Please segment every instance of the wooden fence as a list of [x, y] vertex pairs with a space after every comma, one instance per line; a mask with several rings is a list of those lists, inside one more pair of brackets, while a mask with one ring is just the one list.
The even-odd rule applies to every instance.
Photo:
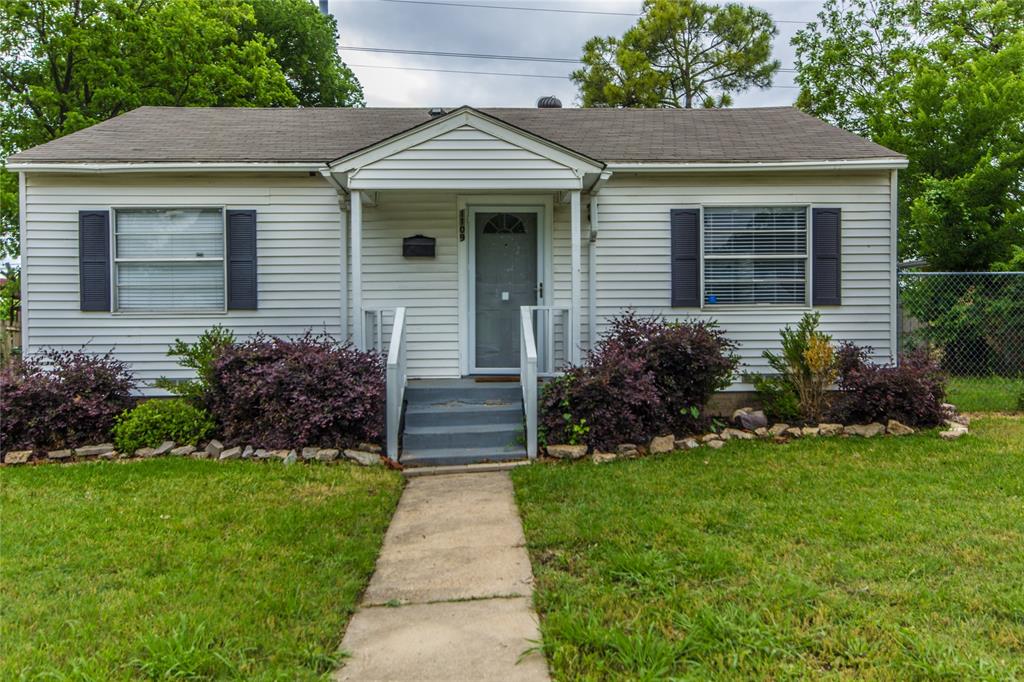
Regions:
[[21, 342], [21, 332], [20, 315], [12, 322], [5, 319], [0, 319], [0, 367], [6, 366], [15, 354], [20, 352]]

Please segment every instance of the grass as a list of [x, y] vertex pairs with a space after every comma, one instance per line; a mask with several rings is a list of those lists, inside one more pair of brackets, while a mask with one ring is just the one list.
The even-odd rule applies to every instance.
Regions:
[[955, 404], [961, 412], [981, 412], [985, 411], [1010, 412], [1021, 409], [1017, 401], [1024, 395], [1024, 380], [1016, 380], [1004, 377], [950, 377], [947, 392], [948, 401]]
[[1024, 420], [992, 416], [975, 421], [970, 435], [949, 444], [931, 432], [898, 439], [809, 439], [780, 446], [762, 442], [732, 442], [718, 452], [706, 449], [601, 465], [584, 464], [522, 467], [512, 472], [537, 582], [536, 603], [542, 619], [543, 645], [556, 680], [632, 679], [1024, 679]]
[[337, 665], [337, 649], [348, 619], [372, 571], [382, 538], [401, 491], [401, 477], [394, 472], [345, 466], [263, 466], [245, 462], [220, 463], [170, 458], [151, 461], [9, 468], [0, 471], [0, 595], [3, 611], [0, 638], [0, 679], [91, 680], [320, 679]]

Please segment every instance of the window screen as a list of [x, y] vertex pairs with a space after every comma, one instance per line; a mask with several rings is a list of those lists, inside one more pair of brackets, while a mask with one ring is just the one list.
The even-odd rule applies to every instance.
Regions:
[[127, 312], [200, 311], [222, 311], [225, 305], [224, 237], [222, 210], [213, 208], [176, 208], [172, 209], [117, 209], [116, 214], [115, 245], [115, 279], [117, 310]]
[[801, 205], [791, 207], [705, 208], [703, 212], [704, 296], [705, 305], [768, 304], [805, 304], [807, 299], [807, 270], [808, 264], [807, 209]]

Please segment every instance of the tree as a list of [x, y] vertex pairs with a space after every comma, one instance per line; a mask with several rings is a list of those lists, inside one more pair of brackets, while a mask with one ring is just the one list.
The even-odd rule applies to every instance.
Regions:
[[337, 49], [338, 31], [335, 17], [321, 13], [315, 4], [307, 0], [247, 0], [253, 7], [255, 14], [255, 26], [250, 36], [253, 40], [260, 33], [274, 40], [269, 55], [280, 65], [291, 89], [302, 106], [343, 107], [364, 105], [362, 89], [355, 75], [343, 61]]
[[814, 115], [863, 135], [908, 156], [910, 166], [899, 175], [901, 256], [925, 258], [933, 270], [983, 270], [1008, 257], [1014, 244], [1024, 244], [1024, 0], [882, 0], [878, 2], [829, 0], [818, 19], [793, 38], [797, 51], [797, 81], [801, 87], [798, 105]]
[[920, 17], [920, 3], [915, 0], [829, 0], [815, 22], [798, 32], [792, 42], [796, 49], [797, 83], [801, 88], [797, 101], [798, 107], [833, 124], [861, 135], [871, 135], [871, 123], [887, 108], [899, 108], [898, 98], [884, 96], [901, 90], [911, 78], [908, 62], [909, 56], [920, 49], [920, 38], [912, 32]]
[[[335, 52], [336, 23], [302, 0], [4, 0], [0, 8], [0, 155], [4, 158], [21, 149], [46, 142], [143, 105], [196, 106], [293, 106], [299, 104], [349, 105], [363, 101], [359, 85]], [[0, 167], [0, 195], [2, 199], [0, 256], [14, 257], [18, 254], [17, 177]]]
[[644, 0], [641, 18], [621, 37], [594, 37], [584, 45], [583, 68], [573, 72], [571, 78], [579, 88], [583, 106], [658, 107], [728, 106], [732, 103], [731, 94], [755, 87], [768, 88], [781, 63], [771, 59], [772, 40], [777, 34], [776, 26], [767, 12], [738, 4], [710, 5], [694, 0]]
[[10, 172], [4, 167], [0, 165], [0, 260], [16, 258], [20, 252], [19, 237], [19, 207], [18, 178], [16, 174]]
[[180, 106], [257, 106], [292, 105], [297, 102], [279, 65], [270, 57], [272, 42], [263, 35], [243, 39], [239, 30], [255, 24], [252, 8], [239, 0], [220, 0], [214, 3], [187, 0], [8, 0], [0, 25], [0, 76], [3, 94], [4, 153], [62, 136], [145, 104]]

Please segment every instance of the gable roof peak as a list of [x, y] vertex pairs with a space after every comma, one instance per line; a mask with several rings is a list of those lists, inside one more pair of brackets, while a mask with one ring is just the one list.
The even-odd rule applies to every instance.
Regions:
[[576, 150], [540, 136], [528, 130], [509, 123], [503, 119], [467, 105], [463, 105], [449, 112], [434, 116], [425, 121], [337, 158], [327, 163], [328, 168], [338, 171], [351, 170], [422, 143], [464, 125], [468, 125], [518, 146], [529, 148], [534, 152], [573, 168], [580, 174], [599, 172], [606, 164]]

